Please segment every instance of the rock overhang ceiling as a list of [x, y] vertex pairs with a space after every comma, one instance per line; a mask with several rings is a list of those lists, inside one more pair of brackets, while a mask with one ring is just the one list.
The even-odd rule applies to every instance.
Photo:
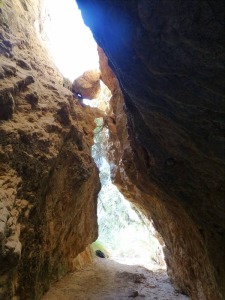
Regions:
[[[170, 262], [177, 281], [185, 288], [185, 284], [193, 297], [205, 297], [210, 300], [218, 284], [223, 290], [224, 270], [224, 256], [222, 250], [224, 246], [224, 125], [224, 35], [223, 20], [224, 5], [223, 1], [194, 1], [170, 2], [170, 6], [167, 1], [98, 1], [78, 0], [77, 3], [81, 10], [85, 23], [90, 27], [97, 42], [103, 49], [109, 60], [109, 64], [118, 78], [124, 98], [127, 128], [129, 134], [130, 152], [123, 148], [121, 156], [125, 170], [133, 184], [141, 191], [153, 198], [156, 197], [165, 210], [167, 219], [172, 218], [171, 223], [174, 231], [171, 236], [162, 226], [169, 226], [169, 221], [159, 226], [165, 240], [173, 258]], [[183, 268], [188, 268], [179, 273], [177, 263], [192, 255], [196, 256]], [[155, 222], [162, 217], [162, 210], [151, 207]], [[176, 246], [182, 248], [183, 256], [175, 251]], [[191, 276], [196, 277], [195, 282], [188, 283]], [[206, 271], [203, 277], [198, 270], [202, 268]], [[185, 226], [191, 230], [188, 234], [185, 230]], [[199, 256], [208, 257], [205, 262]], [[195, 259], [200, 264], [196, 268]], [[171, 244], [173, 237], [177, 242]], [[130, 165], [126, 162], [130, 156]]]

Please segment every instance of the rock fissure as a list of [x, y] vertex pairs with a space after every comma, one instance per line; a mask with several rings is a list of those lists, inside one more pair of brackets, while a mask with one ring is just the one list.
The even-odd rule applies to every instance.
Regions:
[[[224, 250], [225, 239], [224, 204], [224, 90], [223, 86], [224, 56], [224, 35], [223, 20], [224, 4], [222, 0], [205, 2], [192, 0], [179, 1], [155, 0], [149, 1], [77, 0], [85, 22], [90, 28], [99, 46], [100, 71], [81, 77], [71, 85], [57, 70], [43, 45], [44, 14], [41, 0], [1, 0], [0, 5], [0, 236], [0, 299], [40, 299], [52, 283], [67, 273], [92, 260], [90, 245], [97, 237], [97, 197], [100, 187], [98, 171], [91, 154], [96, 117], [102, 117], [102, 113], [81, 103], [84, 97], [92, 99], [99, 93], [99, 77], [108, 86], [112, 93], [109, 111], [106, 121], [109, 131], [108, 158], [112, 165], [111, 176], [113, 181], [125, 197], [136, 205], [153, 223], [165, 242], [164, 252], [169, 275], [179, 288], [194, 300], [221, 300], [224, 296], [225, 265]], [[143, 296], [143, 292], [135, 289], [125, 295], [132, 298]], [[115, 277], [127, 276], [124, 272]]]

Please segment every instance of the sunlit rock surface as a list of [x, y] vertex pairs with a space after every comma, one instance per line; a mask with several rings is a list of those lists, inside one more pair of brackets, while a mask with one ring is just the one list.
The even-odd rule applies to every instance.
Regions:
[[100, 93], [101, 88], [100, 85], [100, 72], [97, 70], [90, 70], [83, 73], [83, 74], [73, 81], [72, 88], [73, 93], [78, 94], [84, 99], [88, 99], [91, 100], [97, 98]]
[[[115, 181], [126, 196], [133, 194], [140, 207], [154, 219], [156, 227], [162, 235], [166, 245], [166, 257], [170, 274], [181, 289], [195, 299], [221, 299], [224, 295], [225, 270], [224, 243], [225, 239], [224, 204], [224, 49], [224, 1], [197, 1], [193, 0], [177, 1], [157, 0], [148, 1], [78, 0], [85, 22], [91, 29], [96, 40], [109, 58], [109, 64], [118, 78], [124, 98], [114, 83], [114, 79], [105, 79], [115, 96], [112, 103], [114, 113], [108, 123], [116, 139], [114, 161], [117, 165], [114, 170]], [[108, 71], [101, 70], [103, 79]]]
[[56, 280], [68, 271], [80, 266], [86, 261], [91, 261], [87, 250], [76, 259], [74, 258], [97, 238], [97, 196], [100, 186], [97, 169], [91, 156], [95, 113], [88, 107], [81, 107], [70, 91], [63, 87], [63, 78], [58, 73], [46, 54], [37, 35], [41, 36], [41, 32], [34, 29], [41, 29], [41, 14], [39, 1], [35, 0], [30, 1], [2, 0], [0, 10], [0, 191], [0, 299], [39, 299], [51, 282]]

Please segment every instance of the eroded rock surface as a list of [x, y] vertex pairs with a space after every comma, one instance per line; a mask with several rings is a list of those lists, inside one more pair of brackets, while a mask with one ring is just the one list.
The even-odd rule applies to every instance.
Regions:
[[[109, 121], [115, 143], [114, 156], [114, 180], [125, 195], [136, 203], [145, 213], [153, 218], [156, 228], [161, 234], [166, 244], [165, 254], [170, 274], [179, 286], [194, 299], [220, 299], [224, 296], [225, 266], [224, 249], [225, 233], [224, 210], [224, 82], [224, 34], [223, 23], [224, 1], [170, 1], [169, 6], [167, 0], [137, 1], [123, 1], [77, 0], [86, 24], [90, 27], [97, 42], [103, 49], [109, 59], [109, 64], [118, 78], [122, 94], [113, 83], [114, 79], [105, 79], [115, 96], [112, 104], [114, 113]], [[101, 75], [104, 81], [104, 70]]]
[[80, 94], [83, 99], [88, 99], [90, 100], [95, 99], [97, 98], [99, 94], [101, 89], [100, 86], [100, 72], [97, 70], [90, 70], [83, 73], [83, 74], [73, 81], [72, 88], [73, 93], [78, 94]]
[[97, 169], [91, 156], [95, 113], [89, 107], [81, 107], [70, 91], [63, 87], [63, 79], [51, 62], [44, 49], [41, 45], [40, 34], [35, 28], [41, 28], [41, 19], [40, 2], [36, 0], [29, 1], [3, 0], [0, 11], [0, 167], [0, 299], [39, 299], [50, 283], [91, 258], [85, 251], [80, 257], [76, 258], [97, 236], [97, 218], [96, 214], [97, 196], [100, 186]]

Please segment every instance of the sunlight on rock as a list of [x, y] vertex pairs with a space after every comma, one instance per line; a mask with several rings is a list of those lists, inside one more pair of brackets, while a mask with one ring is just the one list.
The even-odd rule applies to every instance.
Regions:
[[[161, 246], [158, 241], [154, 236], [154, 227], [150, 224], [144, 224], [148, 221], [139, 213], [137, 209], [128, 202], [119, 191], [116, 186], [112, 184], [110, 177], [110, 166], [106, 158], [106, 152], [108, 140], [108, 133], [103, 119], [96, 121], [97, 125], [95, 136], [95, 143], [92, 152], [96, 162], [100, 170], [100, 176], [103, 189], [99, 192], [98, 203], [99, 241], [103, 243], [113, 257], [119, 261], [122, 260], [129, 264], [137, 263], [151, 266], [152, 267], [156, 265], [165, 266]], [[97, 82], [92, 84], [86, 78], [86, 74], [91, 74], [91, 69], [98, 69], [98, 60], [97, 47], [90, 31], [84, 24], [80, 13], [74, 0], [65, 0], [63, 11], [60, 4], [52, 0], [47, 0], [45, 4], [45, 37], [47, 46], [57, 66], [64, 76], [68, 78], [73, 82], [72, 87], [74, 94], [79, 95], [85, 105], [97, 108], [104, 112], [106, 117], [109, 107], [109, 101], [111, 97], [111, 92], [101, 80], [101, 92], [99, 94]]]
[[107, 153], [109, 135], [108, 130], [104, 125], [102, 117], [96, 120], [97, 126], [95, 130], [95, 143], [92, 149], [92, 155], [100, 171], [100, 178], [102, 187], [98, 197], [98, 219], [99, 229], [98, 248], [101, 247], [103, 251], [116, 261], [130, 265], [137, 264], [142, 265], [151, 269], [164, 268], [166, 267], [162, 250], [162, 246], [156, 237], [156, 232], [152, 223], [145, 218], [136, 207], [127, 201], [112, 182], [110, 176], [110, 165], [107, 160]]
[[90, 100], [89, 99], [85, 99], [83, 100], [84, 104], [88, 105], [92, 107], [95, 107], [99, 109], [105, 113], [106, 115], [109, 109], [109, 101], [111, 97], [111, 93], [110, 91], [105, 84], [101, 81], [100, 80], [101, 91], [100, 89], [100, 93], [98, 97], [98, 98]]
[[[0, 300], [69, 299], [113, 300], [134, 298], [178, 300], [191, 299], [225, 300], [224, 235], [224, 102], [224, 30], [223, 1], [174, 1], [54, 0], [0, 0], [0, 232]], [[98, 46], [83, 21], [77, 6], [81, 9], [85, 24], [90, 27]], [[96, 79], [88, 75], [98, 68]], [[162, 248], [168, 269], [161, 270], [164, 265]], [[105, 88], [100, 79], [109, 89]]]

